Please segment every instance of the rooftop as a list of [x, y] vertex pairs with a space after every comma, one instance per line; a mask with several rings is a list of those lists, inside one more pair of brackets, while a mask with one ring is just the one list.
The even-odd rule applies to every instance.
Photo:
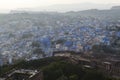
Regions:
[[[11, 79], [15, 78], [20, 80], [23, 79], [25, 80], [33, 78], [33, 77], [39, 73], [39, 71], [37, 70], [31, 70], [22, 69], [18, 70], [15, 70], [9, 74], [8, 75], [7, 77], [9, 78], [13, 78]], [[1, 80], [1, 79], [0, 78], [0, 80]]]

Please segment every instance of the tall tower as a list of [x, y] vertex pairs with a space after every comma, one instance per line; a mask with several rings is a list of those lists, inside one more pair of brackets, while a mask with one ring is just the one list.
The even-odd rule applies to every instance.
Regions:
[[13, 63], [12, 58], [12, 57], [9, 53], [8, 58], [8, 64], [12, 64]]

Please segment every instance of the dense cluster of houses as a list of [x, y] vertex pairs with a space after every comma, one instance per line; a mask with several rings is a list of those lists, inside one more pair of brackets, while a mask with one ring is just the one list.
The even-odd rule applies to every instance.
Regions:
[[[67, 17], [60, 19], [51, 21], [46, 19], [51, 18], [49, 17], [43, 17], [43, 23], [39, 24], [39, 19], [36, 18], [36, 24], [35, 21], [31, 23], [31, 19], [26, 19], [18, 20], [9, 21], [8, 24], [0, 24], [0, 26], [4, 26], [0, 28], [0, 65], [3, 65], [3, 63], [12, 64], [15, 60], [22, 59], [28, 59], [26, 60], [42, 58], [45, 56], [52, 56], [52, 52], [55, 51], [63, 51], [67, 50], [71, 51], [75, 51], [79, 52], [80, 51], [82, 52], [91, 50], [94, 45], [104, 44], [105, 45], [111, 45], [112, 40], [113, 42], [113, 37], [120, 37], [120, 31], [117, 31], [108, 29], [109, 26], [112, 26], [112, 28], [115, 26], [120, 26], [120, 21], [116, 22], [117, 23], [104, 20], [98, 18], [90, 17], [81, 17], [71, 18]], [[27, 28], [13, 30], [5, 28], [7, 27], [11, 27], [16, 26], [13, 24], [19, 24], [19, 23], [25, 26], [30, 26]], [[46, 26], [41, 26], [44, 24], [46, 24]], [[57, 18], [56, 15], [55, 18]], [[48, 24], [51, 23], [53, 24]], [[39, 53], [42, 52], [44, 53]]]

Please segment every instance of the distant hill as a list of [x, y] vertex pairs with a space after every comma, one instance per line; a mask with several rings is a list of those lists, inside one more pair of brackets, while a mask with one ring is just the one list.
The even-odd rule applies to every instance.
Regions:
[[50, 11], [57, 12], [62, 12], [75, 11], [79, 11], [91, 9], [98, 9], [102, 10], [105, 9], [109, 9], [113, 6], [118, 5], [120, 5], [118, 2], [118, 4], [114, 3], [116, 4], [112, 3], [114, 4], [103, 4], [89, 3], [79, 3], [75, 4], [60, 4], [52, 5], [44, 7], [28, 8], [24, 9], [25, 8], [21, 9], [17, 9], [19, 10], [23, 11], [21, 10], [32, 11], [48, 11], [52, 12]]
[[65, 5], [67, 4], [61, 5], [55, 5], [47, 7], [41, 8], [35, 8], [23, 9], [13, 10], [9, 13], [50, 13], [48, 14], [53, 13], [57, 13], [57, 11], [60, 12], [65, 12], [65, 14], [72, 16], [72, 15], [79, 16], [77, 15], [83, 16], [87, 16], [102, 17], [100, 18], [104, 17], [108, 17], [119, 18], [120, 16], [120, 6], [111, 6], [115, 4], [101, 5], [103, 4], [90, 4], [84, 3], [86, 4], [73, 4]]
[[117, 20], [120, 18], [120, 13], [119, 15], [120, 11], [120, 7], [118, 6], [114, 6], [110, 9], [103, 10], [95, 9], [91, 9], [80, 11], [71, 11], [66, 13], [66, 15], [70, 15], [71, 17], [71, 15], [76, 16], [89, 16], [96, 17], [106, 20], [104, 19]]
[[120, 9], [120, 6], [113, 6], [111, 9], [117, 10]]

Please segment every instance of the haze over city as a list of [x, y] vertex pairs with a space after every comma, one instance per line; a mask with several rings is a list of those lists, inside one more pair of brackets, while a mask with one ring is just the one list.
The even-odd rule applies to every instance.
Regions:
[[[108, 0], [110, 1], [106, 0], [0, 0], [0, 12], [9, 12], [11, 10], [21, 9], [19, 10], [24, 9], [30, 10], [34, 11], [32, 9], [40, 11], [46, 10], [49, 11], [57, 11], [57, 10], [58, 9], [59, 10], [64, 10], [65, 7], [65, 11], [73, 10], [75, 9], [75, 11], [78, 10], [83, 10], [92, 8], [103, 9], [107, 9], [113, 7], [111, 6], [116, 6], [117, 4], [117, 7], [120, 3], [120, 0]], [[75, 7], [80, 8], [80, 9], [72, 8]], [[58, 7], [62, 8], [63, 9], [59, 9]], [[56, 9], [55, 6], [56, 7], [58, 8]], [[73, 9], [68, 9], [71, 8]], [[72, 7], [69, 7], [70, 6]]]

